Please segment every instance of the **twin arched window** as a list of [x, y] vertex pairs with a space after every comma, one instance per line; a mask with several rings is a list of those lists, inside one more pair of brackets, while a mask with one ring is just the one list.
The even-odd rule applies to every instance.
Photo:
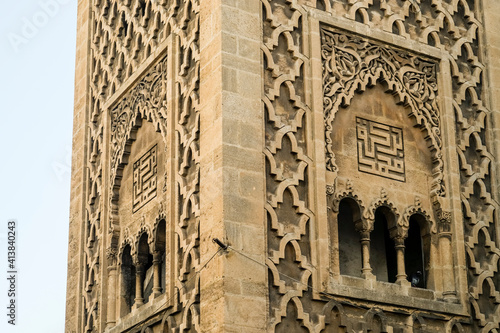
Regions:
[[427, 284], [430, 243], [430, 236], [428, 232], [428, 221], [420, 214], [413, 214], [409, 220], [409, 226], [406, 236], [396, 232], [396, 215], [389, 207], [383, 206], [376, 209], [372, 230], [368, 232], [362, 221], [361, 210], [356, 201], [350, 198], [344, 198], [339, 202], [338, 222], [339, 262], [340, 274], [357, 277], [363, 277], [367, 275], [375, 275], [377, 280], [392, 283], [407, 280], [413, 287], [426, 288]]
[[166, 249], [166, 224], [165, 220], [161, 220], [158, 225], [154, 241], [151, 247], [150, 245], [147, 233], [143, 233], [138, 240], [136, 253], [132, 255], [132, 250], [131, 246], [127, 244], [124, 248], [121, 255], [120, 284], [120, 315], [124, 316], [132, 311], [132, 309], [139, 307], [165, 292], [165, 279], [166, 267], [165, 263]]

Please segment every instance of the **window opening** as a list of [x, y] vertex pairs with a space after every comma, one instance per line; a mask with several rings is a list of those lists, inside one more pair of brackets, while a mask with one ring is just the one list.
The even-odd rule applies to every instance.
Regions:
[[379, 207], [375, 213], [374, 229], [371, 234], [371, 250], [370, 256], [373, 273], [379, 281], [391, 282], [392, 283], [396, 282], [397, 268], [397, 258], [394, 241], [390, 237], [388, 226], [389, 222], [392, 222], [391, 225], [395, 223], [395, 216], [389, 208], [385, 207]]
[[153, 283], [153, 257], [149, 250], [148, 237], [144, 232], [139, 241], [138, 254], [138, 261], [136, 267], [137, 288], [140, 288], [141, 293], [136, 293], [136, 300], [137, 306], [148, 302], [149, 298], [152, 293]]
[[360, 210], [358, 204], [351, 199], [346, 198], [341, 200], [339, 205], [338, 222], [339, 254], [340, 274], [358, 277], [362, 277], [362, 256], [359, 232], [355, 229], [355, 223], [360, 217]]
[[122, 256], [121, 269], [121, 297], [121, 316], [125, 316], [126, 314], [130, 313], [135, 302], [135, 286], [136, 273], [131, 254], [131, 249], [129, 244], [124, 249]]

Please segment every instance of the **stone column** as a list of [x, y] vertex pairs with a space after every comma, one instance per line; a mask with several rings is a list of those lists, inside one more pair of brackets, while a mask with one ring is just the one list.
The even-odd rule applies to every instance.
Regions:
[[370, 234], [373, 230], [373, 221], [369, 221], [365, 219], [361, 219], [355, 222], [355, 228], [360, 234], [360, 240], [362, 251], [362, 274], [363, 278], [373, 280], [377, 278], [373, 275], [371, 266], [370, 261]]
[[137, 308], [144, 304], [143, 291], [143, 282], [144, 268], [145, 264], [139, 261], [141, 260], [137, 260], [134, 264], [136, 271], [136, 295], [134, 301], [135, 301], [134, 308]]
[[362, 276], [366, 279], [375, 279], [375, 277], [372, 272], [372, 269], [370, 263], [370, 234], [371, 230], [363, 230], [361, 231], [360, 232], [361, 236], [362, 258]]
[[401, 285], [409, 285], [409, 284], [405, 270], [405, 246], [404, 244], [405, 238], [401, 237], [397, 237], [394, 239], [397, 258], [397, 268], [396, 283], [400, 284]]
[[116, 322], [116, 308], [117, 296], [116, 292], [117, 284], [117, 276], [118, 274], [117, 269], [117, 265], [116, 250], [111, 248], [107, 250], [108, 266], [107, 270], [108, 272], [108, 284], [107, 307], [107, 317], [106, 324], [108, 328], [113, 327]]
[[409, 223], [406, 219], [400, 219], [389, 231], [390, 238], [394, 241], [396, 254], [396, 262], [397, 266], [396, 283], [405, 286], [410, 286], [411, 284], [407, 279], [406, 271], [405, 266], [405, 239], [408, 237]]
[[451, 212], [438, 211], [438, 215], [439, 225], [438, 223], [439, 238], [438, 242], [441, 261], [443, 293], [444, 300], [454, 301], [457, 296], [455, 285], [455, 276], [453, 268], [452, 243], [451, 220]]
[[155, 251], [153, 254], [153, 262], [154, 270], [153, 275], [154, 273], [153, 280], [154, 278], [153, 291], [153, 296], [156, 297], [162, 294], [162, 289], [160, 284], [160, 280], [162, 257], [162, 253], [159, 251]]

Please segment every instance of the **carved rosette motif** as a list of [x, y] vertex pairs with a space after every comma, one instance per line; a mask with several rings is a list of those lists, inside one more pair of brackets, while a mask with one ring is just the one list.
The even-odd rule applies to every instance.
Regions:
[[432, 195], [443, 196], [445, 192], [439, 110], [437, 99], [437, 64], [407, 52], [376, 44], [357, 36], [334, 32], [324, 28], [321, 29], [323, 74], [323, 98], [325, 125], [326, 131], [325, 135], [327, 158], [327, 170], [336, 172], [335, 157], [332, 147], [331, 134], [334, 130], [333, 122], [340, 107], [348, 107], [355, 95], [380, 81], [384, 82], [389, 90], [398, 97], [400, 102], [404, 103], [411, 111], [411, 115], [419, 126], [427, 131], [433, 157], [433, 169], [434, 181], [432, 185]]

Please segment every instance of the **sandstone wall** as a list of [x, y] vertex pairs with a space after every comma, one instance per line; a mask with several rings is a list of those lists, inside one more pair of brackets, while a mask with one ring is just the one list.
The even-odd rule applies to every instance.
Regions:
[[[499, 51], [498, 22], [500, 7], [496, 0], [152, 0], [112, 1], [79, 1], [74, 134], [66, 332], [496, 332], [500, 321], [498, 196], [499, 152]], [[229, 246], [225, 251], [212, 241], [216, 238]]]

